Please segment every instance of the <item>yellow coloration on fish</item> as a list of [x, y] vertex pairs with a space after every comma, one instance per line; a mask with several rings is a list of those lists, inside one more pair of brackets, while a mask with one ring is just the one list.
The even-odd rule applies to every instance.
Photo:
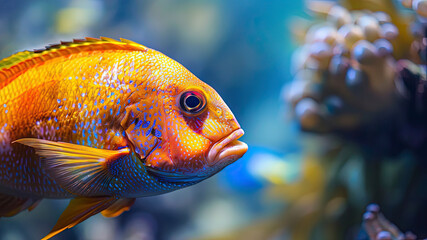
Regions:
[[156, 195], [192, 185], [211, 176], [246, 153], [247, 145], [237, 140], [244, 134], [233, 114], [214, 89], [201, 81], [180, 64], [158, 52], [128, 40], [117, 41], [109, 38], [88, 38], [50, 46], [46, 49], [20, 52], [0, 62], [0, 217], [12, 216], [26, 209], [32, 210], [42, 198], [73, 198], [51, 232], [43, 239], [48, 239], [56, 234], [81, 222], [93, 215], [101, 212], [105, 217], [114, 217], [129, 209], [137, 197]]

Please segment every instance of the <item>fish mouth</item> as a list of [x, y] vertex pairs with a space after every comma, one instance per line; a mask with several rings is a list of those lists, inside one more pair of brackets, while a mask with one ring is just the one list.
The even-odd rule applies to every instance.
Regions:
[[212, 166], [220, 167], [224, 167], [234, 162], [245, 154], [248, 149], [248, 147], [246, 143], [236, 140], [245, 134], [244, 133], [243, 129], [237, 129], [229, 135], [223, 139], [213, 145], [208, 154], [206, 159], [209, 167], [214, 167]]
[[244, 135], [244, 131], [242, 129], [238, 129], [233, 132], [229, 135], [212, 146], [206, 157], [207, 166], [213, 170], [207, 173], [195, 174], [187, 174], [176, 172], [171, 172], [155, 168], [150, 166], [146, 166], [147, 171], [153, 176], [163, 181], [179, 183], [193, 183], [198, 182], [211, 176], [226, 166], [234, 162], [245, 154], [248, 148], [247, 144], [237, 140], [239, 138]]

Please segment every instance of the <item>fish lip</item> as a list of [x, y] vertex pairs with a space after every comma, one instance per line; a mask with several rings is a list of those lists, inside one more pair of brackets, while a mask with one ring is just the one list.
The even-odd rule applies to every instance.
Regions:
[[243, 129], [239, 128], [231, 133], [226, 137], [214, 144], [211, 148], [206, 158], [208, 166], [211, 167], [219, 164], [225, 166], [235, 161], [241, 157], [245, 154], [248, 148], [247, 144], [237, 140], [244, 135]]

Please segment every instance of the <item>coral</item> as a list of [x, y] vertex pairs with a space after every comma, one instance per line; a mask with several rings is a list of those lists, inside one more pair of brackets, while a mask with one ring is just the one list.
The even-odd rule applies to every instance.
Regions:
[[380, 210], [379, 206], [375, 204], [370, 204], [366, 209], [366, 211], [363, 216], [363, 222], [362, 224], [363, 232], [360, 233], [357, 240], [395, 240], [393, 239], [400, 240], [416, 240], [417, 236], [410, 232], [403, 233], [392, 223], [384, 217]]
[[[318, 153], [323, 162], [336, 161], [341, 168], [330, 169], [332, 175], [359, 174], [358, 178], [349, 176], [326, 179], [322, 203], [332, 199], [331, 192], [337, 192], [341, 187], [346, 194], [343, 199], [345, 208], [343, 215], [353, 220], [356, 212], [361, 212], [360, 204], [373, 201], [380, 202], [386, 212], [396, 212], [392, 219], [405, 227], [411, 226], [426, 235], [425, 225], [421, 220], [425, 214], [423, 203], [425, 196], [422, 187], [426, 180], [424, 172], [426, 168], [425, 159], [427, 152], [427, 97], [426, 56], [427, 35], [426, 0], [402, 1], [403, 5], [412, 9], [411, 16], [393, 6], [392, 1], [347, 0], [340, 3], [321, 1], [308, 1], [307, 8], [315, 16], [314, 20], [295, 24], [298, 29], [293, 30], [302, 45], [294, 52], [292, 69], [295, 79], [285, 89], [283, 99], [292, 106], [294, 115], [301, 128], [305, 132], [315, 133], [318, 137], [309, 139], [324, 148]], [[372, 204], [365, 215], [364, 224], [369, 239], [412, 239], [413, 235], [402, 234], [387, 221]], [[313, 224], [309, 232], [316, 232], [324, 219], [319, 217], [318, 222]], [[348, 231], [351, 227], [351, 220], [342, 226]], [[344, 235], [339, 233], [333, 236], [342, 239]], [[352, 172], [344, 171], [351, 166]], [[394, 198], [390, 199], [388, 194], [393, 194]], [[399, 213], [393, 210], [399, 208]]]
[[[317, 1], [309, 3], [309, 8], [317, 11], [326, 21], [312, 24], [304, 34], [298, 33], [299, 36], [305, 35], [304, 44], [295, 51], [293, 70], [295, 74], [294, 80], [285, 92], [286, 101], [292, 104], [296, 118], [304, 131], [333, 134], [357, 144], [368, 151], [375, 152], [381, 155], [393, 156], [405, 149], [416, 151], [427, 148], [427, 131], [427, 122], [422, 117], [427, 113], [425, 92], [419, 93], [424, 87], [426, 79], [426, 44], [423, 40], [427, 25], [419, 21], [412, 23], [412, 34], [406, 34], [410, 18], [398, 18], [405, 20], [405, 24], [399, 23], [400, 28], [396, 25], [392, 17], [385, 12], [376, 12], [368, 10], [358, 10], [350, 11], [339, 5]], [[395, 10], [389, 12], [396, 15]]]

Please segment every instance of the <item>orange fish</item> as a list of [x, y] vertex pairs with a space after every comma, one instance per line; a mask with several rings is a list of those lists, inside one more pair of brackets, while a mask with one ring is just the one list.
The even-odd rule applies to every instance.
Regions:
[[71, 227], [100, 212], [107, 217], [114, 217], [129, 209], [137, 197], [161, 194], [192, 185], [213, 175], [242, 156], [247, 151], [247, 144], [237, 141], [244, 133], [230, 110], [215, 90], [200, 80], [180, 64], [159, 52], [128, 40], [119, 41], [101, 37], [100, 39], [90, 38], [50, 46], [42, 50], [20, 52], [0, 62], [0, 217], [12, 216], [26, 209], [32, 210], [42, 198], [73, 198], [53, 229], [44, 239], [48, 239], [67, 228]]

